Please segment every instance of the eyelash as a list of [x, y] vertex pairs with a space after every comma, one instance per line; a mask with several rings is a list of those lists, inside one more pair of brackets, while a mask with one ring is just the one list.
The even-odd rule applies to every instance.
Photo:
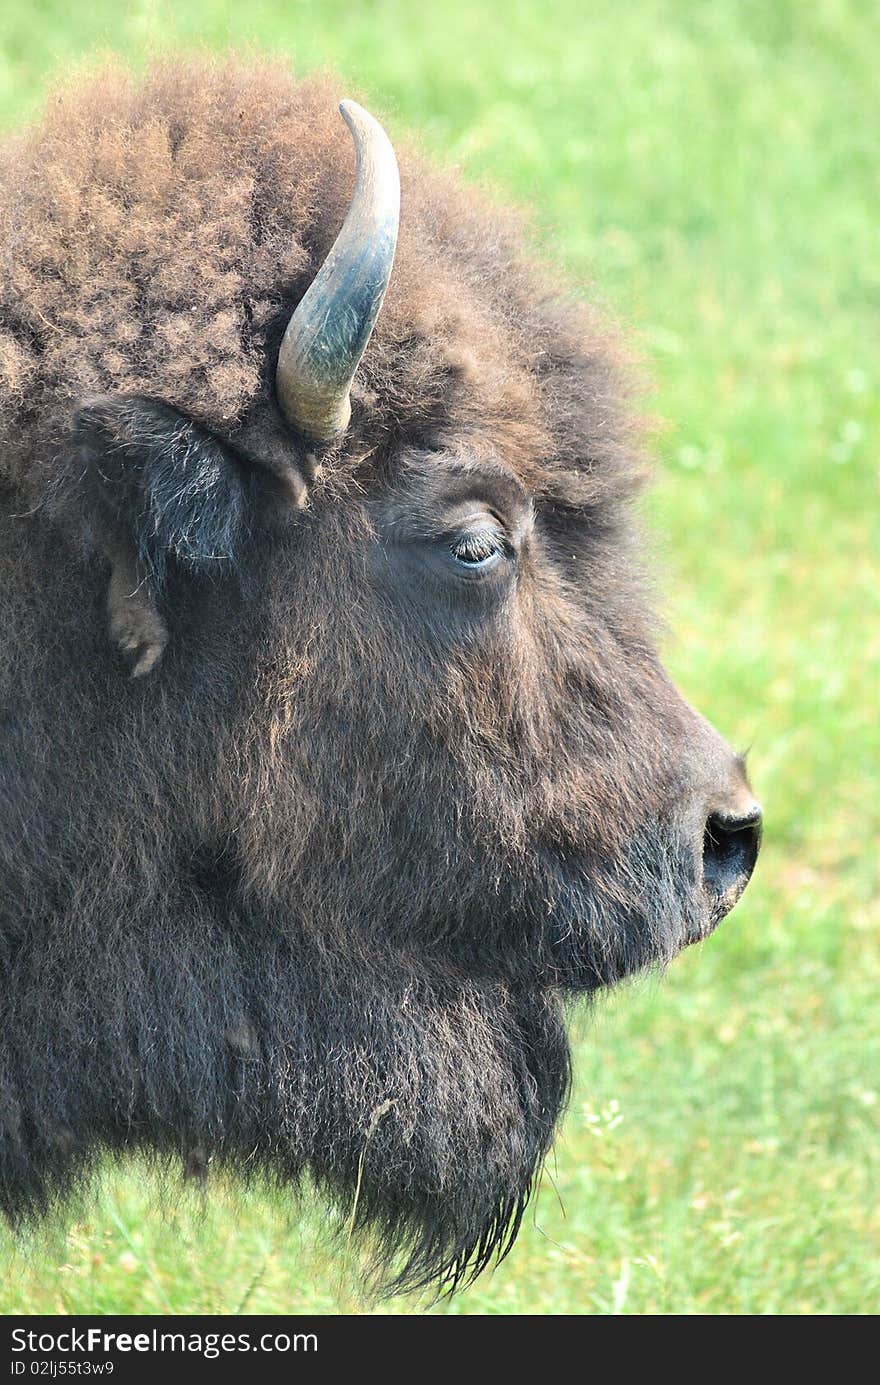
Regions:
[[480, 572], [486, 572], [498, 565], [502, 558], [510, 558], [512, 553], [509, 540], [503, 530], [491, 524], [482, 524], [471, 530], [464, 529], [449, 538], [448, 543], [453, 562], [475, 575]]
[[449, 549], [455, 561], [471, 569], [479, 569], [487, 567], [508, 550], [503, 536], [498, 531], [486, 528], [470, 533], [459, 534], [449, 545]]

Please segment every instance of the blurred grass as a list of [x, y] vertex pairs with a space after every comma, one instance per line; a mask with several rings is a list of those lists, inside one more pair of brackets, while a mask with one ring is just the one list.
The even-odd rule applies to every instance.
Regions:
[[[554, 1164], [512, 1257], [440, 1313], [863, 1313], [877, 1311], [880, 1291], [880, 952], [877, 902], [878, 438], [880, 434], [879, 9], [871, 0], [719, 0], [511, 1], [503, 7], [467, 0], [418, 7], [395, 0], [133, 3], [96, 0], [75, 11], [58, 0], [12, 1], [0, 13], [0, 124], [13, 125], [38, 107], [46, 81], [103, 46], [139, 63], [156, 47], [247, 45], [285, 55], [298, 71], [333, 66], [402, 134], [412, 131], [442, 160], [532, 208], [537, 242], [629, 324], [658, 388], [651, 405], [664, 420], [659, 485], [647, 505], [660, 545], [670, 630], [666, 662], [684, 690], [738, 747], [751, 746], [752, 777], [768, 811], [765, 851], [747, 898], [715, 938], [680, 959], [661, 986], [642, 981], [575, 1022], [577, 1086]], [[98, 1204], [22, 1246], [0, 1238], [2, 1312], [370, 1312], [358, 1295], [352, 1266], [326, 1245], [326, 1213], [256, 1190], [245, 1197], [219, 1186], [205, 1205], [188, 1195], [166, 1201], [159, 1185], [133, 1166], [108, 1172]], [[407, 1299], [379, 1311], [423, 1311]]]

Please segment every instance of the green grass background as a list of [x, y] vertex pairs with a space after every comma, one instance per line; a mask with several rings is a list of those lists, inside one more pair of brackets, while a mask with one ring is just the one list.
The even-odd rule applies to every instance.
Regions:
[[628, 324], [657, 385], [650, 407], [664, 419], [659, 483], [648, 503], [668, 598], [667, 663], [683, 689], [738, 747], [750, 747], [753, 779], [767, 810], [765, 849], [747, 898], [713, 939], [679, 959], [663, 982], [631, 985], [575, 1024], [577, 1086], [551, 1168], [513, 1255], [466, 1294], [432, 1308], [412, 1298], [374, 1307], [357, 1290], [357, 1258], [328, 1247], [324, 1209], [292, 1207], [275, 1193], [170, 1197], [137, 1166], [109, 1170], [98, 1201], [18, 1247], [0, 1232], [3, 1312], [688, 1313], [864, 1313], [878, 1310], [880, 1054], [877, 870], [878, 438], [880, 7], [872, 0], [505, 0], [414, 4], [412, 0], [197, 0], [119, 5], [118, 0], [8, 0], [0, 12], [0, 123], [10, 127], [38, 108], [47, 81], [104, 47], [140, 64], [153, 47], [246, 45], [284, 55], [297, 70], [336, 67], [397, 134], [416, 133], [438, 159], [532, 209], [537, 243]]

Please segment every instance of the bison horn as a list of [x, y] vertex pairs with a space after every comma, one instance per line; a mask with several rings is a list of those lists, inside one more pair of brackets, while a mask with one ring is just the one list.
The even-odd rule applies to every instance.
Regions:
[[339, 234], [324, 263], [290, 319], [280, 348], [276, 376], [277, 397], [291, 425], [314, 441], [328, 441], [345, 430], [350, 418], [349, 390], [378, 316], [391, 273], [398, 233], [400, 190], [398, 169], [391, 143], [378, 122], [356, 102], [345, 100], [339, 108], [351, 132], [357, 155], [356, 183], [351, 205]]

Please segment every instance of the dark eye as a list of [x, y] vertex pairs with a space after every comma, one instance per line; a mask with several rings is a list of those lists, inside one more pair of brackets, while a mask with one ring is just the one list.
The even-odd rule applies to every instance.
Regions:
[[503, 534], [495, 527], [486, 527], [457, 534], [448, 545], [453, 558], [458, 563], [473, 570], [484, 569], [493, 566], [509, 552], [507, 541]]

